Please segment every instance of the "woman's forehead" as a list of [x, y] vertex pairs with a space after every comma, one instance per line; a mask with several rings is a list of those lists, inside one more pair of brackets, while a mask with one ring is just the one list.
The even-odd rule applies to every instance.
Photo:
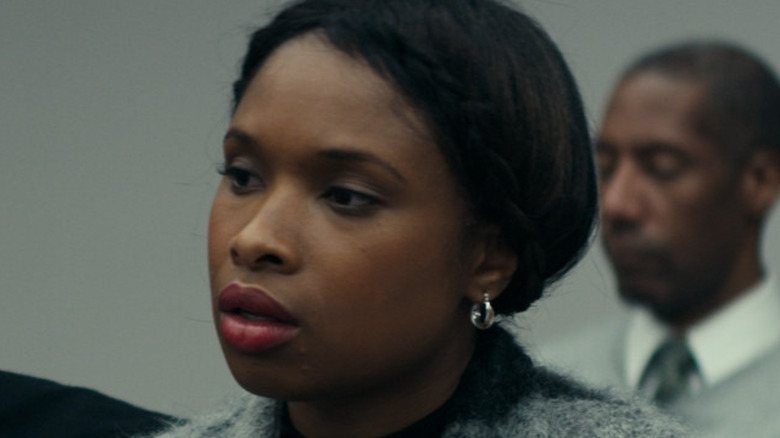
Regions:
[[426, 141], [431, 141], [435, 139], [422, 111], [412, 105], [395, 84], [380, 74], [362, 57], [346, 53], [332, 44], [319, 32], [309, 32], [285, 42], [273, 51], [255, 75], [241, 100], [245, 101], [248, 96], [265, 99], [272, 97], [288, 99], [304, 99], [314, 104], [333, 105], [356, 111], [367, 117], [381, 113], [398, 119], [417, 136]]

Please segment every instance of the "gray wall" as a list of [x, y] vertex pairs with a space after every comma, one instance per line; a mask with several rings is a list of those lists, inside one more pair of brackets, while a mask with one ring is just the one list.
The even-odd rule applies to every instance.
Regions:
[[[205, 407], [237, 388], [223, 362], [210, 320], [205, 255], [205, 232], [208, 207], [215, 184], [220, 139], [228, 119], [229, 87], [249, 29], [263, 19], [269, 1], [155, 0], [2, 0], [0, 7], [0, 243], [0, 367], [96, 389], [147, 407], [181, 415]], [[666, 0], [652, 1], [600, 0], [526, 1], [526, 9], [540, 20], [560, 44], [580, 83], [594, 127], [618, 69], [639, 51], [681, 37], [714, 35], [733, 38], [754, 48], [776, 66], [780, 65], [780, 45], [776, 43], [780, 4], [775, 0]], [[576, 270], [540, 304], [519, 319], [520, 334], [532, 346], [622, 310], [615, 301], [609, 271], [596, 247]], [[768, 265], [777, 265], [778, 219], [769, 227]]]

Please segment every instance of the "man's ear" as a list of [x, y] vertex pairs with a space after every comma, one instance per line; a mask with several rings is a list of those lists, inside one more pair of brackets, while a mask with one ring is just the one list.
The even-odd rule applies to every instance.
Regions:
[[743, 198], [747, 211], [753, 221], [761, 222], [768, 212], [780, 190], [780, 154], [774, 151], [766, 149], [762, 149], [753, 153], [745, 164], [742, 184]]
[[519, 264], [517, 255], [502, 238], [502, 235], [498, 226], [490, 225], [481, 226], [477, 234], [474, 262], [471, 268], [471, 283], [468, 291], [469, 299], [475, 303], [483, 302], [483, 296], [486, 292], [492, 301], [498, 297], [511, 280]]

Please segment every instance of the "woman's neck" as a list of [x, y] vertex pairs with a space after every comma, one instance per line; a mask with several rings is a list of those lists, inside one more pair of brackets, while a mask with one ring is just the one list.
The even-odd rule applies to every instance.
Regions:
[[408, 372], [399, 374], [398, 378], [385, 382], [374, 389], [336, 398], [330, 398], [311, 401], [298, 401], [288, 402], [287, 406], [292, 423], [298, 431], [308, 438], [317, 438], [382, 437], [411, 425], [435, 411], [445, 403], [454, 393], [474, 350], [474, 334], [472, 329], [470, 335], [472, 342], [449, 351], [440, 352], [434, 360], [430, 360], [423, 364], [413, 373]]

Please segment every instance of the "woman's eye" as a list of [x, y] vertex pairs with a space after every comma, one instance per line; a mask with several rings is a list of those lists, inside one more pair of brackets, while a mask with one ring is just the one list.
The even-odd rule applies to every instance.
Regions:
[[378, 205], [380, 201], [377, 197], [354, 190], [341, 187], [332, 187], [325, 192], [323, 197], [330, 202], [337, 208], [343, 210], [364, 210], [369, 209]]
[[225, 166], [219, 170], [219, 173], [225, 177], [230, 183], [231, 190], [237, 194], [244, 194], [263, 187], [263, 181], [259, 176], [251, 170], [237, 166], [231, 166]]

